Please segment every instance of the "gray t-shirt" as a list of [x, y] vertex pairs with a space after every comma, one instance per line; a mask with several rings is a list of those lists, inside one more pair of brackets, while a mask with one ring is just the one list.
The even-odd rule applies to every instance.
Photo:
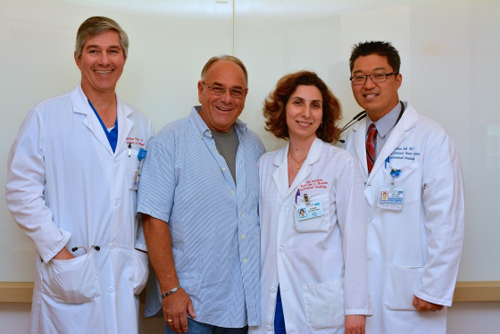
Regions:
[[225, 160], [231, 173], [233, 179], [236, 185], [236, 157], [239, 141], [237, 133], [233, 126], [232, 126], [229, 132], [219, 132], [212, 130], [211, 133], [216, 145], [216, 147], [219, 153]]

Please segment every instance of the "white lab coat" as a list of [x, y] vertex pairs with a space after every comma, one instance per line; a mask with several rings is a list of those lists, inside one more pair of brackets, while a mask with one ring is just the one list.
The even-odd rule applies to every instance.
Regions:
[[[34, 244], [37, 252], [35, 284], [33, 295], [31, 333], [104, 333], [136, 333], [138, 329], [138, 295], [147, 280], [147, 255], [134, 249], [146, 249], [143, 233], [136, 215], [136, 192], [133, 188], [133, 178], [138, 165], [137, 153], [139, 148], [145, 146], [153, 134], [150, 121], [138, 111], [118, 100], [118, 141], [114, 154], [100, 123], [79, 84], [73, 92], [41, 103], [29, 112], [10, 151], [6, 188], [7, 204], [15, 220]], [[93, 247], [87, 255], [82, 248], [74, 252], [76, 259], [64, 261], [52, 259], [65, 245], [71, 253], [72, 247], [84, 246], [88, 249], [92, 245], [100, 246], [99, 252]]]
[[[446, 333], [446, 307], [439, 312], [418, 313], [412, 305], [414, 295], [426, 301], [447, 306], [451, 306], [462, 248], [464, 225], [464, 197], [462, 176], [458, 152], [454, 142], [439, 124], [418, 114], [409, 104], [381, 150], [370, 175], [368, 177], [365, 146], [366, 119], [355, 126], [347, 138], [346, 147], [356, 158], [365, 182], [364, 194], [368, 203], [368, 260], [370, 291], [374, 317], [367, 319], [366, 334], [404, 334], [416, 333], [435, 334]], [[394, 179], [394, 186], [404, 188], [404, 202], [401, 212], [378, 207], [380, 188], [390, 186], [392, 179], [390, 174], [391, 168], [401, 170], [401, 174]], [[390, 166], [385, 164], [386, 157], [390, 157]]]
[[[344, 333], [345, 314], [371, 314], [369, 305], [366, 261], [366, 220], [362, 181], [354, 159], [347, 151], [339, 149], [316, 138], [311, 147], [307, 157], [291, 186], [288, 185], [287, 157], [288, 145], [280, 150], [265, 154], [258, 163], [261, 183], [260, 204], [261, 234], [261, 326], [250, 327], [249, 333], [274, 333], [274, 318], [278, 285], [281, 294], [287, 334], [326, 333]], [[303, 221], [298, 221], [298, 210], [304, 203], [304, 194], [308, 194], [309, 202], [320, 202], [323, 210], [323, 216]], [[295, 196], [300, 188], [300, 196]]]

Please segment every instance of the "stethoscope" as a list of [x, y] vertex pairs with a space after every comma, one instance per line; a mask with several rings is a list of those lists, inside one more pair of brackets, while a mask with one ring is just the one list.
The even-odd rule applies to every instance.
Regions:
[[[367, 112], [364, 110], [354, 116], [348, 123], [344, 125], [340, 132], [341, 133], [345, 131], [357, 123], [362, 120], [367, 116]], [[396, 125], [402, 116], [405, 110], [405, 106], [403, 102], [401, 101], [400, 100], [401, 107], [401, 111], [396, 122]], [[341, 139], [338, 141], [344, 144], [345, 143], [345, 139]]]

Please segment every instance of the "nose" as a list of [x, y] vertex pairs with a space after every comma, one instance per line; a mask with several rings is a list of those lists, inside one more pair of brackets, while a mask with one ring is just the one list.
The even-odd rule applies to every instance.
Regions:
[[100, 55], [99, 59], [97, 60], [99, 60], [99, 64], [104, 65], [106, 65], [110, 63], [110, 61], [107, 53], [105, 52], [101, 52]]
[[226, 90], [222, 96], [221, 95], [221, 100], [226, 103], [230, 103], [231, 101], [231, 97], [229, 89], [226, 89]]
[[302, 110], [302, 114], [305, 118], [309, 118], [311, 115], [311, 105], [306, 105]]
[[373, 81], [370, 75], [369, 78], [368, 76], [364, 85], [365, 88], [369, 89], [376, 86], [376, 85]]

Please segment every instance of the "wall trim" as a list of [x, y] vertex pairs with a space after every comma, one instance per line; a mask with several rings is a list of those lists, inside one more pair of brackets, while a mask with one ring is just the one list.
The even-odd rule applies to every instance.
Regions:
[[[498, 302], [500, 301], [500, 281], [473, 281], [469, 282], [457, 282], [453, 302], [483, 302], [487, 301]], [[30, 282], [0, 282], [0, 303], [31, 303], [34, 283]], [[141, 295], [141, 300], [144, 301], [144, 291]]]

